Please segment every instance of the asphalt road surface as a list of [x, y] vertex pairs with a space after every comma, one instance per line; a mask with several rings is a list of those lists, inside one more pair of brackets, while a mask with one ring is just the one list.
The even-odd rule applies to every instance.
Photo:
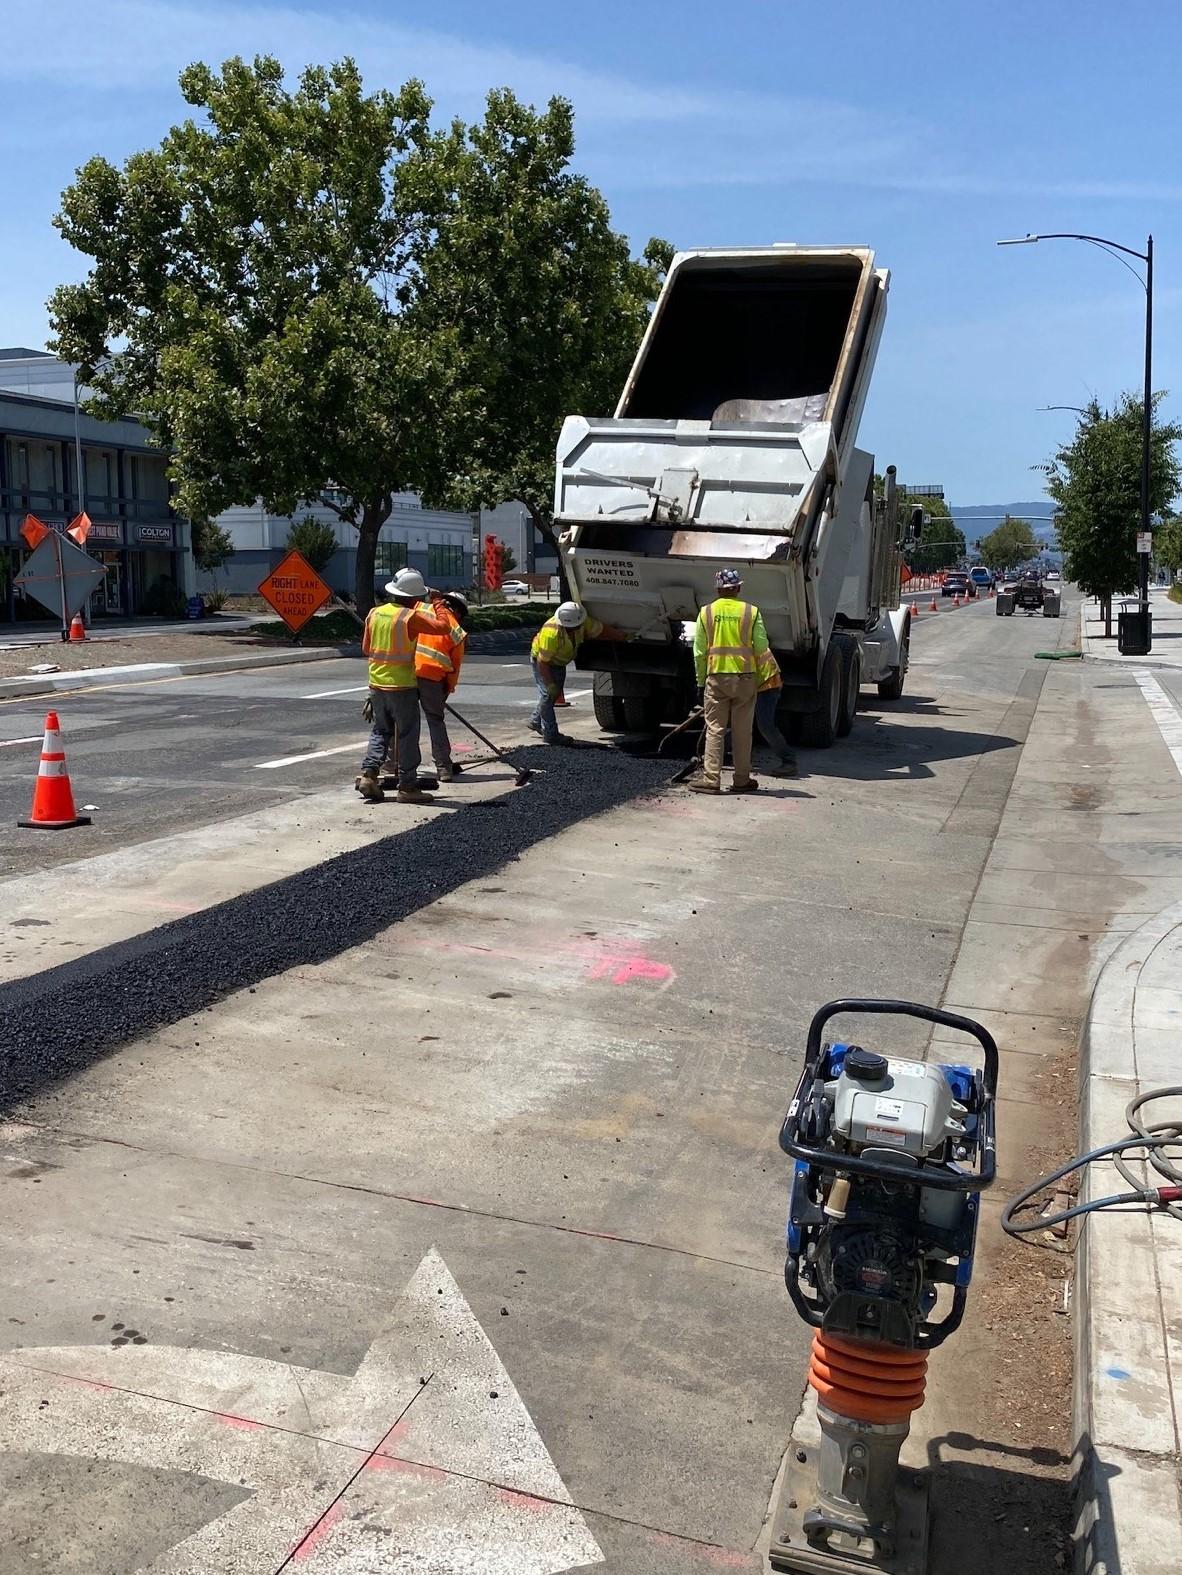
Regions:
[[[355, 659], [312, 663], [65, 692], [50, 699], [0, 701], [0, 873], [15, 873], [101, 852], [329, 789], [339, 783], [347, 801], [364, 752], [367, 728], [359, 713], [366, 693], [364, 663]], [[536, 699], [527, 657], [500, 653], [468, 658], [455, 702], [481, 731], [519, 729], [523, 738], [533, 739], [524, 726]], [[18, 830], [14, 823], [28, 814], [46, 712], [52, 705], [60, 718], [76, 804], [93, 804], [93, 826], [57, 835]], [[458, 760], [488, 751], [454, 721], [449, 729]], [[590, 680], [571, 682], [568, 695], [579, 714], [588, 714]], [[426, 725], [421, 732], [425, 761], [431, 765]]]
[[[598, 1566], [611, 1575], [694, 1575], [761, 1568], [757, 1547], [776, 1470], [799, 1407], [809, 1334], [792, 1316], [781, 1281], [787, 1168], [775, 1139], [814, 1008], [839, 994], [941, 999], [1049, 665], [1034, 656], [1073, 639], [1074, 620], [997, 619], [986, 603], [918, 619], [905, 698], [889, 706], [868, 692], [851, 738], [828, 752], [802, 752], [803, 776], [736, 799], [653, 791], [558, 826], [506, 782], [467, 811], [459, 786], [446, 812], [413, 808], [414, 824], [461, 828], [514, 795], [509, 857], [409, 912], [386, 899], [439, 842], [394, 836], [354, 885], [280, 916], [307, 954], [213, 999], [199, 958], [171, 953], [158, 974], [174, 1005], [145, 1033], [15, 1106], [4, 1128], [0, 1481], [7, 1506], [0, 1575], [59, 1570], [89, 1575], [363, 1575], [376, 1571], [542, 1575]], [[113, 850], [158, 849], [155, 896], [183, 905], [185, 878], [167, 885], [173, 832], [199, 825], [225, 836], [250, 811], [339, 795], [365, 836], [387, 837], [400, 806], [360, 811], [351, 785], [361, 747], [361, 669], [346, 662], [63, 696], [59, 705], [78, 801], [96, 803], [95, 827], [59, 836], [16, 831], [35, 767], [42, 703], [0, 706], [0, 850], [25, 905], [18, 935], [53, 937], [86, 863], [49, 867]], [[996, 1495], [957, 1493], [936, 1482], [932, 1575], [1043, 1575], [1053, 1564], [1041, 1500], [1009, 1523]], [[525, 659], [473, 658], [458, 698], [480, 724], [523, 729], [531, 700]], [[98, 967], [121, 899], [116, 880], [87, 917]], [[223, 943], [248, 952], [273, 919], [253, 904]], [[885, 1048], [918, 1048], [911, 1028], [852, 1023]], [[108, 968], [108, 989], [152, 992], [153, 974], [138, 964], [125, 980]], [[938, 1373], [974, 1358], [967, 1335]], [[344, 949], [321, 941], [346, 912]], [[354, 908], [369, 905], [366, 928], [353, 945]], [[585, 683], [573, 682], [576, 716], [589, 712]], [[56, 895], [31, 919], [39, 882]]]

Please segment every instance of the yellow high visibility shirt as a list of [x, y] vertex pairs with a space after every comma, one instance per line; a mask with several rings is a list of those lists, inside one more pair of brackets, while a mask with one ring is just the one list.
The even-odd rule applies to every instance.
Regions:
[[758, 655], [757, 662], [758, 693], [783, 688], [783, 682], [778, 663], [770, 649]]
[[541, 661], [551, 666], [565, 666], [572, 662], [579, 647], [586, 638], [595, 638], [601, 633], [604, 626], [600, 621], [589, 617], [578, 627], [570, 629], [559, 624], [556, 617], [551, 617], [538, 631], [531, 645], [531, 658]]
[[423, 633], [443, 634], [447, 632], [447, 624], [422, 608], [386, 603], [373, 607], [366, 619], [362, 645], [363, 653], [369, 658], [368, 679], [370, 688], [389, 690], [416, 688], [415, 655], [417, 637]]
[[759, 610], [752, 604], [731, 597], [720, 597], [700, 611], [695, 628], [694, 657], [697, 682], [702, 687], [708, 675], [756, 673], [758, 657], [768, 650], [769, 644]]

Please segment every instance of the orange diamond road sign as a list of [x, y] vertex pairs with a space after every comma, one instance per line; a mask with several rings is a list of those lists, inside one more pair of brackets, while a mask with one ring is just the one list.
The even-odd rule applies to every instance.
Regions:
[[291, 550], [281, 561], [274, 570], [258, 587], [258, 592], [275, 610], [295, 635], [319, 609], [332, 599], [333, 593], [298, 550]]

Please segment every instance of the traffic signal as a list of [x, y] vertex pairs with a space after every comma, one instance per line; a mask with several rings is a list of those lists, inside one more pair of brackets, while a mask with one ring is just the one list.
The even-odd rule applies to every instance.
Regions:
[[495, 591], [500, 589], [503, 579], [503, 555], [502, 546], [497, 537], [490, 535], [485, 538], [484, 551], [484, 579], [486, 589]]

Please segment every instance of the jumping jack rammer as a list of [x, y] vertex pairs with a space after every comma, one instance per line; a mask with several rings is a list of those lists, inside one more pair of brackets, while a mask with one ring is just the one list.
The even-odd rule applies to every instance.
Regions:
[[[772, 1569], [818, 1575], [922, 1575], [927, 1565], [927, 1485], [923, 1476], [900, 1471], [899, 1456], [914, 1411], [923, 1404], [928, 1353], [955, 1331], [963, 1318], [972, 1272], [980, 1193], [994, 1181], [998, 1050], [989, 1032], [969, 1018], [911, 1002], [851, 998], [828, 1003], [815, 1014], [809, 1029], [804, 1068], [780, 1132], [780, 1147], [796, 1161], [789, 1207], [785, 1280], [795, 1310], [815, 1330], [807, 1382], [816, 1393], [820, 1446], [791, 1444], [769, 1549]], [[822, 1031], [832, 1017], [851, 1013], [907, 1016], [975, 1037], [983, 1051], [984, 1068], [897, 1058], [848, 1043], [822, 1043]]]

